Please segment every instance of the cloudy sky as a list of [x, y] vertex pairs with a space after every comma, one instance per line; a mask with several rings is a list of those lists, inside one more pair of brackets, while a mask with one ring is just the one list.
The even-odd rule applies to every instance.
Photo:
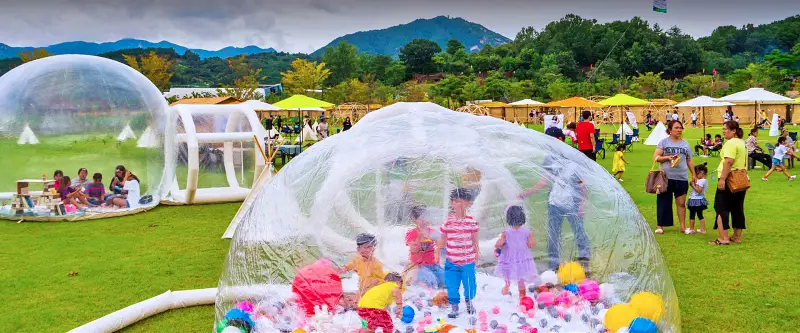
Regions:
[[413, 19], [447, 15], [465, 18], [511, 38], [524, 26], [534, 26], [537, 30], [569, 13], [573, 13], [603, 22], [628, 19], [636, 15], [665, 28], [676, 25], [693, 36], [707, 35], [718, 25], [764, 24], [800, 13], [800, 0], [668, 0], [668, 14], [652, 13], [652, 0], [369, 0], [70, 0], [0, 0], [0, 42], [13, 46], [42, 46], [66, 41], [81, 40], [98, 42], [113, 41], [123, 38], [135, 38], [153, 41], [166, 40], [193, 48], [218, 49], [230, 45], [237, 46], [254, 45], [292, 52], [311, 52], [341, 35], [358, 31], [378, 29], [409, 22]]

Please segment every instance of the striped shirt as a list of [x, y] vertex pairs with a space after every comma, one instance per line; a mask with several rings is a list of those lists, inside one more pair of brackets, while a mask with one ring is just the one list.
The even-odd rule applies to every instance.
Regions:
[[476, 250], [472, 239], [473, 235], [479, 231], [478, 222], [474, 220], [471, 216], [465, 216], [462, 220], [458, 220], [454, 214], [449, 214], [444, 224], [440, 229], [442, 234], [446, 236], [446, 252], [447, 260], [456, 265], [465, 265], [474, 262], [476, 257]]

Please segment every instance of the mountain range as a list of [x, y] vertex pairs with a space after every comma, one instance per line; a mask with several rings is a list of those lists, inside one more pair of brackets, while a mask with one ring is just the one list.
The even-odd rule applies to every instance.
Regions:
[[438, 16], [430, 19], [418, 19], [409, 23], [378, 30], [362, 31], [339, 37], [311, 54], [312, 57], [322, 55], [326, 48], [338, 45], [341, 41], [346, 41], [356, 46], [360, 51], [372, 54], [396, 55], [404, 45], [414, 39], [420, 38], [434, 41], [444, 50], [448, 40], [455, 39], [464, 44], [467, 50], [472, 52], [480, 50], [483, 46], [488, 45], [496, 46], [510, 42], [510, 39], [486, 28], [482, 25], [467, 21], [461, 18], [452, 18], [445, 16]]
[[[46, 47], [49, 52], [53, 54], [77, 54], [96, 55], [120, 50], [141, 48], [145, 49], [156, 48], [170, 48], [183, 55], [188, 49], [199, 55], [202, 59], [213, 57], [227, 58], [243, 54], [248, 55], [269, 52], [276, 52], [273, 48], [264, 49], [256, 46], [236, 47], [229, 46], [219, 50], [213, 51], [201, 49], [192, 49], [173, 43], [167, 41], [163, 41], [155, 43], [144, 40], [134, 39], [122, 39], [115, 42], [96, 43], [92, 42], [78, 41], [67, 42], [51, 45]], [[0, 42], [0, 59], [11, 58], [17, 58], [20, 51], [29, 51], [34, 49], [34, 47], [12, 47]]]
[[[409, 23], [378, 30], [361, 31], [336, 38], [328, 44], [312, 53], [312, 57], [321, 55], [327, 47], [335, 46], [344, 40], [354, 45], [362, 52], [395, 56], [406, 43], [417, 38], [429, 39], [437, 43], [444, 49], [447, 41], [451, 39], [459, 40], [470, 51], [476, 51], [487, 45], [497, 46], [511, 41], [507, 38], [478, 24], [459, 18], [452, 18], [444, 16], [440, 16], [429, 19], [418, 19]], [[46, 46], [47, 50], [53, 54], [79, 54], [96, 55], [120, 50], [131, 49], [170, 48], [179, 54], [184, 54], [187, 49], [199, 55], [201, 59], [213, 57], [227, 58], [243, 54], [248, 55], [277, 51], [272, 48], [261, 48], [256, 46], [236, 47], [229, 46], [219, 50], [213, 51], [201, 49], [192, 49], [167, 41], [162, 41], [157, 43], [136, 39], [122, 39], [118, 41], [99, 43], [80, 41], [67, 42]], [[0, 59], [17, 58], [20, 51], [30, 51], [35, 47], [12, 47], [0, 42]]]

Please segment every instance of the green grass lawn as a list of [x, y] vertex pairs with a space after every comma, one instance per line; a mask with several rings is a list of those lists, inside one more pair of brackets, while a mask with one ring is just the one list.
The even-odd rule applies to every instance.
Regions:
[[[0, 294], [4, 300], [0, 332], [63, 332], [109, 313], [169, 290], [216, 287], [230, 241], [219, 239], [238, 208], [238, 203], [183, 207], [158, 207], [149, 213], [106, 220], [69, 223], [17, 223], [0, 221]], [[800, 218], [800, 210], [797, 206], [800, 184], [775, 175], [766, 183], [758, 180], [765, 170], [757, 169], [750, 172], [753, 184], [747, 195], [745, 206], [748, 223], [743, 245], [711, 246], [706, 243], [716, 237], [712, 229], [705, 235], [681, 235], [675, 226], [657, 237], [679, 295], [683, 332], [799, 332], [800, 292], [796, 287], [800, 261], [794, 256], [800, 248], [796, 223]], [[212, 326], [214, 313], [212, 305], [167, 312], [129, 327], [127, 331], [207, 332]], [[655, 228], [655, 196], [644, 192], [643, 182], [651, 163], [654, 147], [635, 144], [626, 157], [630, 162], [623, 186], [630, 194], [651, 226]], [[11, 161], [9, 153], [4, 153], [3, 162], [4, 173], [23, 174]], [[701, 130], [689, 129], [686, 136], [692, 146], [702, 134]], [[695, 158], [695, 163], [707, 161], [714, 170], [720, 158]], [[610, 169], [612, 151], [598, 163]], [[706, 197], [713, 202], [715, 182]], [[770, 140], [762, 131], [762, 145]], [[67, 276], [71, 272], [78, 272], [77, 276]], [[718, 133], [718, 127], [708, 132]], [[69, 165], [76, 170], [79, 164]]]

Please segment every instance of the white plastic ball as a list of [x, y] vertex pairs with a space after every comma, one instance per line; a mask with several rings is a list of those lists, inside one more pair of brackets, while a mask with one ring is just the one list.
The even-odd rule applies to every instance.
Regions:
[[228, 326], [222, 330], [221, 333], [242, 333], [241, 329], [238, 328], [233, 326]]
[[544, 284], [551, 283], [549, 284], [557, 285], [559, 282], [557, 274], [553, 271], [552, 270], [548, 270], [541, 273], [541, 282]]
[[604, 283], [599, 285], [599, 298], [602, 300], [606, 300], [612, 298], [615, 294], [615, 289], [613, 284], [608, 283]]

